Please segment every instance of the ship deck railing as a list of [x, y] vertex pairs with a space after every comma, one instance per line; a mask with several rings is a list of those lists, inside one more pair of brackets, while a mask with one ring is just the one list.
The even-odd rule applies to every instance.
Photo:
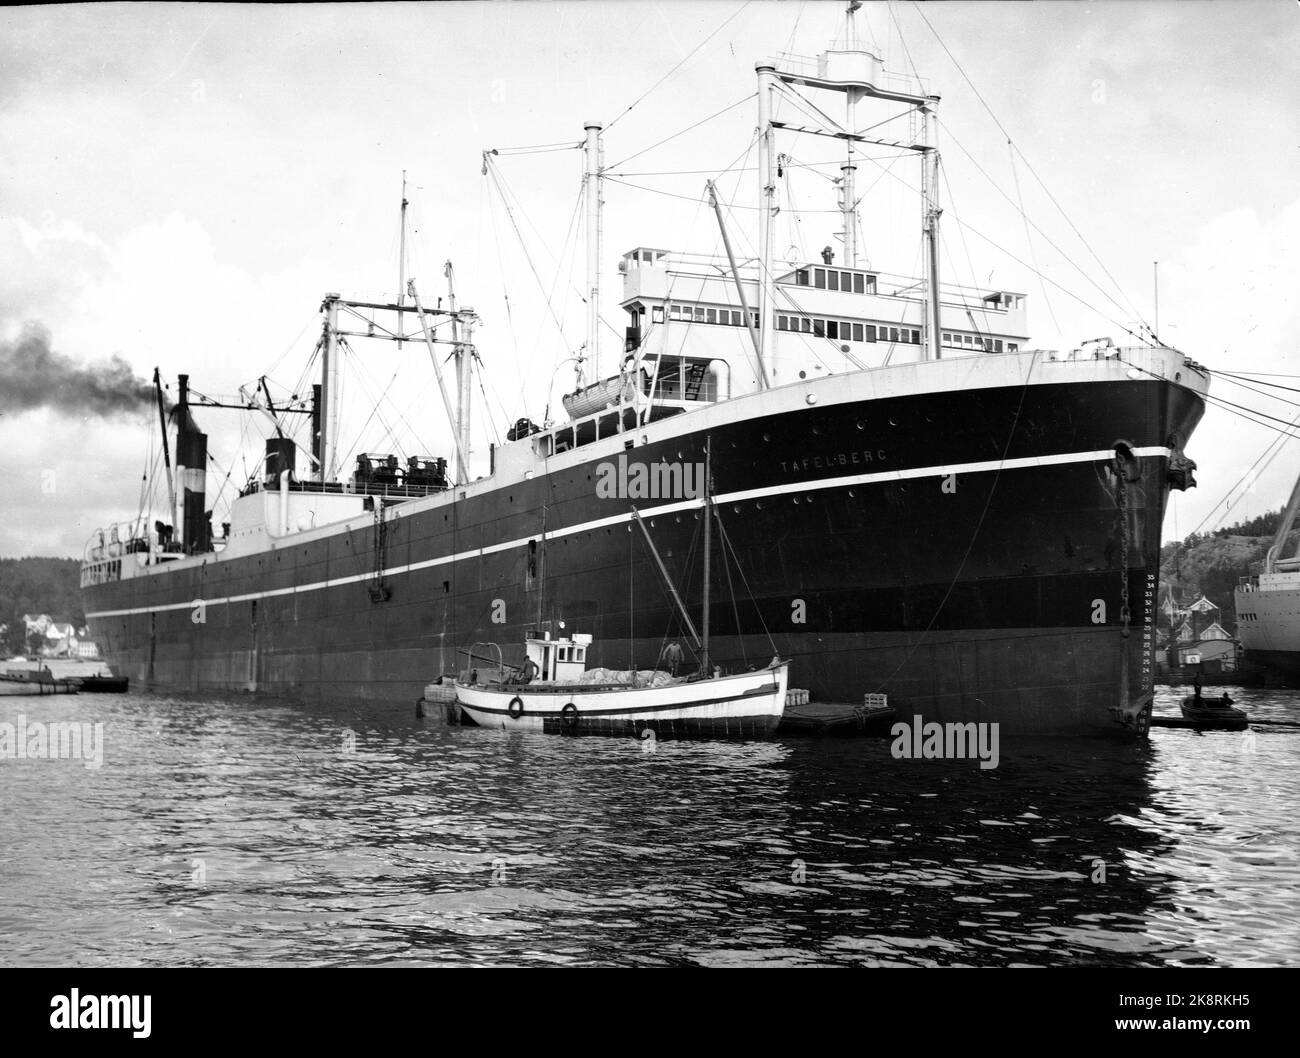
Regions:
[[[387, 498], [418, 498], [450, 491], [451, 485], [391, 484], [370, 482], [364, 483], [344, 482], [291, 481], [289, 485], [289, 492], [366, 496], [377, 496]], [[263, 491], [278, 492], [280, 487], [264, 485], [261, 481], [253, 481], [240, 492], [241, 497]]]

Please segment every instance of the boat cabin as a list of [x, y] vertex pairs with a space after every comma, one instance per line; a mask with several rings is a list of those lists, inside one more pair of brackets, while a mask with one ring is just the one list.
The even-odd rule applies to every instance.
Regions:
[[525, 641], [527, 660], [537, 667], [536, 680], [564, 682], [578, 680], [586, 669], [586, 653], [593, 637], [589, 634], [576, 633], [572, 636], [552, 639], [549, 632], [540, 637], [536, 631], [528, 631]]

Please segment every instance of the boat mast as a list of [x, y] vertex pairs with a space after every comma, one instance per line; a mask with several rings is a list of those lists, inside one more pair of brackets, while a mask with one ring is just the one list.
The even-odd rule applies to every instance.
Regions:
[[735, 258], [728, 232], [723, 218], [714, 182], [710, 179], [706, 184], [711, 206], [715, 212], [737, 292], [746, 326], [750, 335], [754, 348], [758, 366], [757, 379], [760, 389], [766, 389], [766, 381], [762, 366], [762, 352], [760, 335], [755, 327]]
[[590, 121], [585, 124], [584, 159], [584, 193], [586, 198], [587, 226], [587, 357], [591, 366], [584, 372], [584, 383], [600, 381], [599, 348], [599, 327], [600, 261], [603, 232], [602, 225], [603, 147], [601, 139], [602, 122]]
[[704, 490], [705, 494], [703, 556], [703, 605], [701, 631], [701, 651], [700, 672], [706, 676], [711, 672], [709, 648], [710, 642], [710, 609], [711, 555], [713, 504], [711, 478], [711, 440], [706, 434], [705, 447], [705, 459]]

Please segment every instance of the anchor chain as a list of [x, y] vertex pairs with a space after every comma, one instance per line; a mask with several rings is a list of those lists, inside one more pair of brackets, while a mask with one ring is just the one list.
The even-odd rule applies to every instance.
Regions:
[[1125, 442], [1118, 442], [1113, 466], [1116, 476], [1117, 498], [1121, 522], [1120, 545], [1121, 600], [1120, 617], [1121, 630], [1120, 651], [1120, 682], [1118, 707], [1112, 707], [1112, 715], [1124, 725], [1130, 727], [1140, 736], [1144, 737], [1149, 729], [1151, 692], [1144, 693], [1136, 702], [1130, 701], [1130, 662], [1131, 610], [1129, 578], [1131, 535], [1128, 484], [1139, 480], [1140, 474], [1132, 454], [1132, 446]]

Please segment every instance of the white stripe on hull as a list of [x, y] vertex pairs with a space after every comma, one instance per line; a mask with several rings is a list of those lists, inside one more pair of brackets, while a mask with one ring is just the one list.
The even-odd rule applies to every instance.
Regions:
[[[1114, 457], [1114, 450], [1106, 449], [1093, 451], [943, 465], [850, 475], [788, 483], [718, 495], [714, 502], [721, 504], [787, 494], [794, 488], [802, 492], [929, 478], [1104, 461]], [[489, 546], [384, 569], [378, 577], [388, 578], [442, 565], [452, 564], [526, 546], [538, 538], [535, 534]], [[369, 572], [284, 588], [202, 600], [205, 606], [212, 607], [374, 581], [377, 574]], [[629, 511], [615, 515], [547, 531], [550, 540], [627, 523], [633, 518]], [[86, 617], [98, 619], [195, 608], [196, 600], [177, 603], [87, 613]], [[642, 509], [640, 513], [644, 519], [703, 508], [704, 500], [699, 498]], [[1135, 456], [1169, 458], [1171, 450], [1161, 445], [1134, 449]]]

